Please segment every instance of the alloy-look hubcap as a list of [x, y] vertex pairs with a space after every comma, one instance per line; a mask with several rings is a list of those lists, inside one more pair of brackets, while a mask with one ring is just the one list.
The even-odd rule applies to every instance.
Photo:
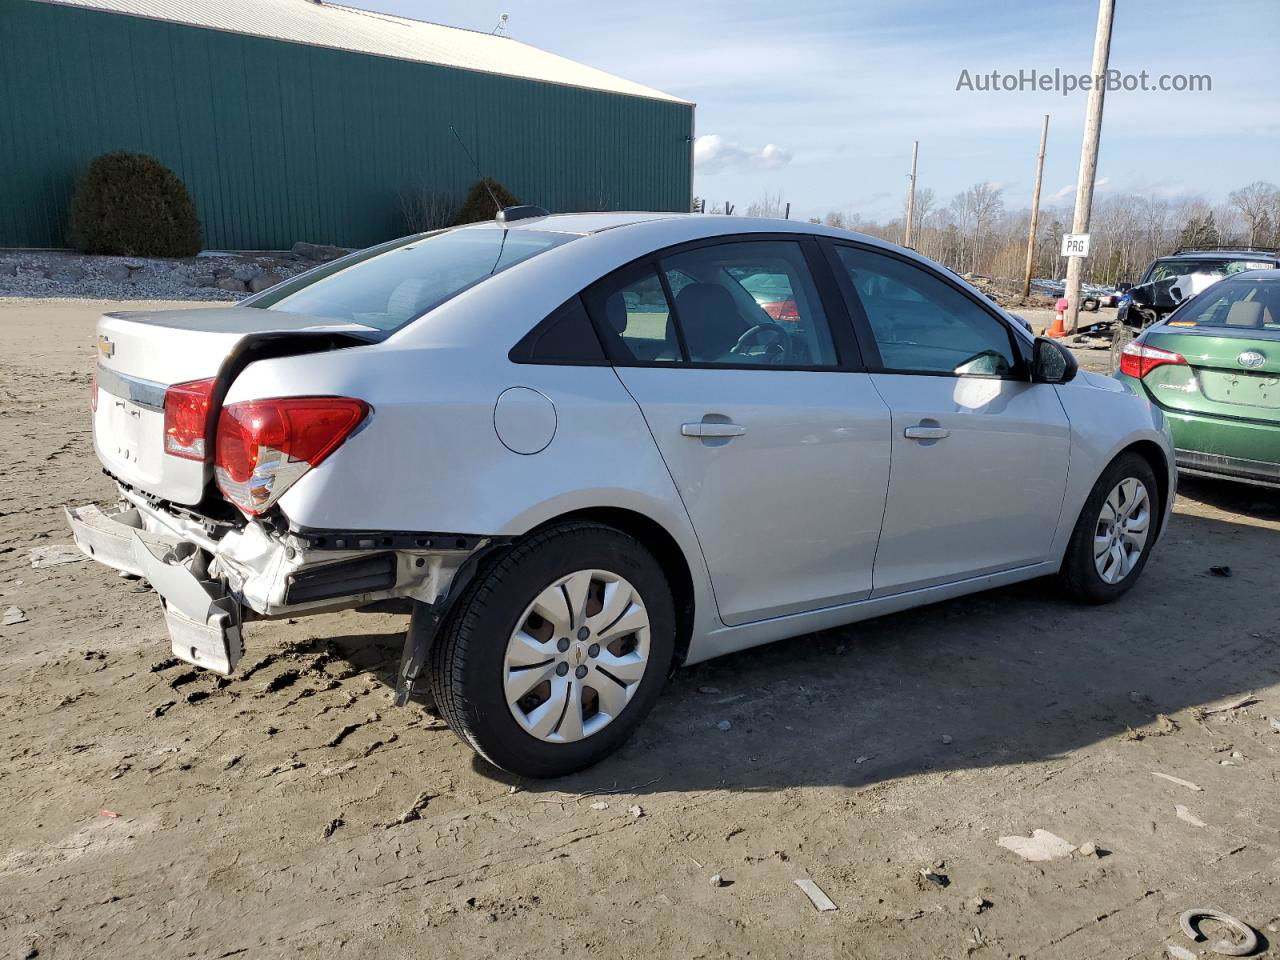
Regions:
[[524, 611], [506, 647], [503, 672], [504, 693], [512, 715], [525, 731], [541, 740], [560, 743], [577, 741], [599, 732], [620, 714], [633, 697], [646, 671], [650, 646], [650, 623], [642, 598], [626, 579], [604, 570], [581, 570], [559, 579], [544, 589]]
[[1149, 534], [1151, 518], [1150, 499], [1146, 488], [1137, 478], [1129, 477], [1117, 484], [1105, 500], [1098, 518], [1094, 541], [1095, 566], [1101, 579], [1108, 584], [1119, 583], [1131, 572], [1142, 556]]

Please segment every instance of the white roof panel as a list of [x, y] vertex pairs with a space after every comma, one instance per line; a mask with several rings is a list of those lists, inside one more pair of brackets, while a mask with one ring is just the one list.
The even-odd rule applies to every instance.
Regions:
[[687, 101], [501, 35], [495, 35], [312, 0], [76, 0], [42, 0], [53, 3], [342, 50], [679, 103]]

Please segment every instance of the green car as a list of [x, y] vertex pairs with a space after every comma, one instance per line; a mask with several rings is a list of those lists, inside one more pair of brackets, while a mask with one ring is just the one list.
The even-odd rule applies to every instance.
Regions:
[[1179, 470], [1186, 474], [1219, 477], [1253, 484], [1280, 487], [1280, 270], [1256, 270], [1222, 280], [1190, 300], [1124, 347], [1116, 377], [1163, 409], [1170, 422]]

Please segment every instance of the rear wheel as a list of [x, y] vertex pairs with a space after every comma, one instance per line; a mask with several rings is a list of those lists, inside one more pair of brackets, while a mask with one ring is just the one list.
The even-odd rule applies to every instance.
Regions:
[[1112, 462], [1099, 478], [1084, 505], [1068, 545], [1061, 572], [1067, 591], [1081, 601], [1098, 604], [1112, 601], [1131, 588], [1145, 566], [1156, 535], [1159, 513], [1158, 490], [1150, 464], [1137, 453], [1125, 453]]
[[637, 540], [608, 526], [573, 522], [544, 530], [521, 542], [481, 574], [466, 591], [433, 649], [432, 680], [440, 710], [455, 732], [490, 762], [512, 773], [535, 777], [563, 776], [592, 765], [617, 749], [636, 729], [657, 699], [672, 664], [675, 638], [675, 615], [670, 590], [656, 560]]

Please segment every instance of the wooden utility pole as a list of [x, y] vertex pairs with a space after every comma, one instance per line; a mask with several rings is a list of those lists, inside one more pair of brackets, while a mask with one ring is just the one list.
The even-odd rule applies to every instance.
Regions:
[[1049, 119], [1049, 115], [1044, 115], [1038, 156], [1034, 190], [1024, 275], [1023, 298], [1029, 297], [1038, 229], [1039, 208]]
[[918, 140], [913, 142], [912, 155], [912, 161], [906, 220], [903, 245], [908, 248], [912, 248], [913, 236], [914, 204], [916, 183], [918, 144]]
[[[1077, 188], [1072, 234], [1088, 233], [1095, 182], [1105, 91], [1103, 80], [1107, 72], [1114, 13], [1114, 0], [1100, 0], [1092, 69], [1092, 81], [1088, 101]], [[1068, 305], [1066, 328], [1069, 335], [1077, 331], [1083, 258], [1074, 255], [1068, 259], [1066, 294]]]

